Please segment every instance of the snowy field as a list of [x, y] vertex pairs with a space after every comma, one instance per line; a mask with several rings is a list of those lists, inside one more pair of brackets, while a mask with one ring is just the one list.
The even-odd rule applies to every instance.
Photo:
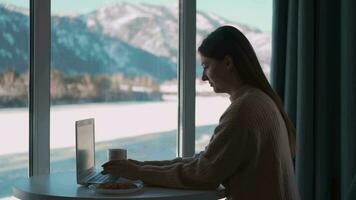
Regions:
[[[177, 101], [163, 101], [165, 102], [121, 103], [104, 103], [77, 105], [57, 106], [51, 107], [51, 126], [50, 130], [51, 134], [51, 148], [58, 148], [74, 146], [75, 142], [75, 134], [74, 123], [76, 120], [94, 117], [95, 119], [96, 141], [98, 142], [159, 132], [169, 131], [177, 129]], [[28, 109], [20, 108], [22, 109], [4, 109], [0, 110], [0, 125], [4, 139], [0, 140], [0, 155], [24, 152], [28, 152]], [[220, 116], [229, 104], [228, 97], [198, 97], [196, 100], [196, 126], [200, 126], [212, 124], [217, 124]]]

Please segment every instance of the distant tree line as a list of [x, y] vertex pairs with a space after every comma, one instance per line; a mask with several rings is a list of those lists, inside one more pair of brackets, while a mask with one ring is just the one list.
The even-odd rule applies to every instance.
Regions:
[[[135, 76], [127, 77], [120, 73], [94, 75], [88, 74], [84, 74], [72, 76], [68, 76], [57, 70], [51, 70], [51, 105], [64, 104], [71, 104], [95, 102], [135, 101], [145, 101], [162, 100], [162, 95], [159, 90], [159, 84], [153, 80], [151, 76]], [[27, 106], [28, 102], [29, 84], [29, 73], [27, 72], [19, 74], [12, 69], [8, 69], [0, 74], [0, 107], [22, 107]]]

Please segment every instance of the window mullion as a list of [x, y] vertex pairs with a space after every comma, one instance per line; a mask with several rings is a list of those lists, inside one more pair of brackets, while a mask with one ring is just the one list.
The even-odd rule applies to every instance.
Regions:
[[51, 41], [50, 37], [51, 31], [50, 19], [51, 21], [50, 8], [50, 0], [30, 0], [30, 63], [29, 108], [29, 123], [30, 127], [29, 148], [29, 175], [34, 176], [48, 174], [50, 169], [50, 107], [50, 69]]
[[178, 64], [179, 68], [178, 77], [179, 82], [178, 87], [179, 112], [178, 113], [178, 156], [187, 157], [193, 156], [195, 152], [195, 89], [196, 67], [196, 0], [180, 0], [179, 5], [179, 59]]

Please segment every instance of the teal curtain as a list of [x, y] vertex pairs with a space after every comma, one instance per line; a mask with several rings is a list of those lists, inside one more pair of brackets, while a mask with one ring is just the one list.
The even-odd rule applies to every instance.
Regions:
[[299, 190], [303, 200], [313, 200], [346, 199], [349, 192], [352, 179], [356, 173], [356, 65], [356, 0], [274, 0], [273, 13], [272, 62], [271, 77], [272, 85], [284, 102], [286, 111], [296, 127], [297, 133], [297, 154], [295, 166]]

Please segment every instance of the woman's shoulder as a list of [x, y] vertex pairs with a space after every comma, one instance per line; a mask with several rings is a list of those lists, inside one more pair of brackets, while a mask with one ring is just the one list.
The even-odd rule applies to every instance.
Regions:
[[245, 118], [252, 115], [255, 118], [256, 114], [274, 111], [278, 109], [274, 102], [273, 101], [268, 95], [258, 88], [254, 87], [250, 87], [238, 98], [233, 101], [232, 101], [230, 105], [226, 111], [226, 114], [231, 114], [237, 117], [241, 116]]
[[231, 102], [231, 106], [234, 108], [243, 107], [247, 107], [247, 108], [251, 107], [253, 108], [259, 105], [261, 105], [273, 103], [273, 100], [264, 92], [260, 89], [252, 86], [247, 89], [244, 92], [240, 97], [235, 99]]

